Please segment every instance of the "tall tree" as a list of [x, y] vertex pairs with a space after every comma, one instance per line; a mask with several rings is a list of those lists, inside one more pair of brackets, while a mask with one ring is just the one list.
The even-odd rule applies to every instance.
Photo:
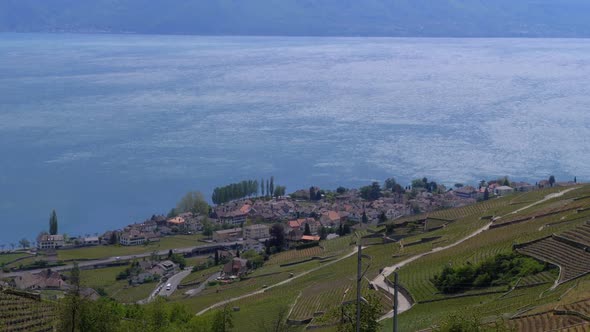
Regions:
[[67, 294], [61, 303], [60, 310], [60, 320], [62, 325], [60, 331], [76, 332], [80, 330], [80, 310], [82, 303], [82, 299], [80, 293], [80, 270], [76, 261], [74, 263], [73, 267], [70, 273], [70, 279], [69, 277], [70, 288]]
[[265, 195], [265, 191], [264, 188], [265, 190], [264, 182], [265, 184], [263, 177], [260, 182], [260, 195], [263, 196]]
[[271, 226], [269, 233], [270, 231], [270, 246], [272, 246], [276, 247], [278, 251], [282, 250], [282, 249], [285, 245], [285, 237], [284, 226], [280, 223], [276, 223]]
[[274, 176], [271, 176], [270, 181], [270, 196], [274, 196], [274, 188], [275, 190], [274, 181]]
[[204, 197], [202, 193], [198, 192], [189, 192], [184, 195], [178, 203], [175, 209], [174, 209], [176, 213], [180, 214], [181, 213], [191, 212], [197, 214], [203, 215], [207, 215], [209, 210], [209, 206]]
[[[367, 332], [378, 332], [381, 326], [378, 321], [381, 311], [381, 304], [377, 296], [373, 294], [366, 295], [366, 302], [361, 301], [360, 331]], [[337, 330], [339, 332], [352, 332], [356, 331], [356, 303], [344, 304], [340, 310], [333, 311], [331, 315], [341, 316]]]
[[316, 200], [316, 187], [312, 186], [309, 188], [309, 192], [310, 200]]
[[24, 249], [29, 247], [30, 246], [30, 242], [25, 238], [23, 238], [19, 241], [19, 245]]
[[222, 309], [217, 311], [214, 315], [211, 328], [211, 332], [226, 332], [231, 331], [234, 326], [233, 321], [232, 311], [230, 310], [229, 306], [225, 305]]
[[270, 183], [268, 179], [266, 181], [266, 196], [270, 196], [271, 195], [270, 190]]
[[552, 174], [549, 178], [549, 180], [548, 180], [551, 187], [553, 187], [556, 181], [554, 176]]
[[310, 227], [308, 223], [305, 223], [304, 233], [302, 234], [307, 235], [312, 235]]
[[58, 221], [57, 217], [56, 212], [57, 211], [53, 210], [52, 211], [49, 222], [49, 231], [50, 235], [54, 235], [58, 234]]

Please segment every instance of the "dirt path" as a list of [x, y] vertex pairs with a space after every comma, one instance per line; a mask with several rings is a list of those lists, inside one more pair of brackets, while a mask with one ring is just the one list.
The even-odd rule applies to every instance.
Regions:
[[[394, 290], [385, 283], [385, 279], [389, 276], [396, 270], [414, 261], [430, 254], [442, 251], [456, 246], [476, 236], [489, 229], [493, 222], [491, 222], [467, 236], [447, 246], [435, 248], [427, 252], [416, 255], [403, 261], [389, 267], [385, 267], [380, 275], [373, 279], [372, 283], [393, 295]], [[570, 188], [560, 192], [547, 195], [543, 199], [499, 217], [495, 218], [494, 221], [498, 220], [506, 216], [518, 213], [522, 211], [551, 199], [559, 197], [570, 191], [578, 189], [577, 187], [575, 188]], [[410, 309], [412, 305], [409, 299], [405, 297], [402, 293], [398, 292], [398, 313], [404, 312]], [[393, 317], [393, 310], [379, 318], [382, 320]]]

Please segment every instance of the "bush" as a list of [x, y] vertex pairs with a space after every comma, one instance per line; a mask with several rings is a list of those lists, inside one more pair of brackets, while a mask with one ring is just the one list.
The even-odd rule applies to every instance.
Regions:
[[475, 287], [485, 287], [501, 285], [509, 285], [519, 278], [538, 273], [548, 269], [548, 266], [528, 257], [515, 253], [501, 254], [484, 261], [477, 266], [467, 265], [454, 268], [448, 266], [444, 268], [440, 275], [435, 275], [432, 281], [436, 288], [440, 291], [448, 294], [455, 293]]
[[319, 246], [319, 241], [312, 241], [314, 242], [309, 242], [300, 244], [296, 246], [295, 245], [295, 250], [300, 250], [314, 247]]

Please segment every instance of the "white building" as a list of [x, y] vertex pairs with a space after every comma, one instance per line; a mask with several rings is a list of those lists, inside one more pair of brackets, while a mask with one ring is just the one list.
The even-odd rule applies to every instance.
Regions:
[[63, 235], [57, 235], [41, 234], [37, 239], [37, 248], [40, 249], [54, 249], [65, 246], [64, 245], [64, 239]]
[[121, 235], [119, 241], [121, 245], [130, 246], [140, 245], [146, 242], [147, 240], [146, 236], [143, 233], [133, 230], [132, 231], [126, 232]]
[[256, 240], [270, 237], [269, 227], [267, 225], [259, 224], [254, 225], [245, 226], [244, 228], [243, 235], [244, 239], [252, 239]]
[[514, 192], [514, 190], [512, 187], [506, 186], [495, 187], [494, 193], [499, 196], [503, 196]]

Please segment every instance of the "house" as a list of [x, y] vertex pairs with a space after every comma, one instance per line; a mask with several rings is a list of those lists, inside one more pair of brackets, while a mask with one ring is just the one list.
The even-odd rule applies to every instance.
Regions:
[[337, 211], [329, 210], [331, 211], [324, 212], [321, 216], [320, 220], [321, 224], [322, 225], [326, 227], [331, 227], [338, 226], [341, 222], [343, 218], [341, 216]]
[[506, 186], [500, 186], [495, 188], [494, 193], [499, 196], [503, 196], [514, 192], [514, 190], [512, 187]]
[[230, 211], [221, 210], [216, 212], [219, 222], [234, 225], [240, 225], [246, 222], [246, 219], [252, 208], [250, 204], [243, 204], [239, 209]]
[[37, 248], [40, 249], [56, 249], [64, 246], [64, 239], [63, 235], [56, 235], [42, 234], [37, 237]]
[[246, 239], [252, 239], [256, 240], [260, 239], [269, 238], [270, 236], [269, 228], [267, 225], [259, 224], [255, 224], [255, 225], [244, 226], [243, 238]]
[[312, 218], [307, 218], [303, 219], [300, 219], [292, 220], [288, 222], [289, 229], [287, 230], [292, 231], [305, 231], [305, 224], [309, 225], [310, 230], [312, 234], [317, 234], [321, 225], [319, 222]]
[[222, 272], [224, 276], [233, 276], [240, 277], [247, 273], [248, 270], [247, 266], [248, 260], [240, 258], [233, 258], [233, 259], [224, 265]]
[[90, 300], [93, 301], [97, 301], [99, 298], [100, 300], [100, 294], [99, 296], [98, 292], [91, 288], [85, 287], [84, 287], [80, 289], [80, 296], [84, 299]]
[[454, 195], [460, 198], [467, 199], [472, 199], [477, 197], [478, 191], [473, 187], [469, 186], [465, 186], [465, 187], [458, 188], [454, 190], [453, 191]]
[[33, 274], [29, 272], [24, 272], [22, 275], [15, 277], [14, 281], [15, 287], [22, 290], [47, 289], [63, 289], [67, 287], [67, 284], [62, 280], [61, 276], [58, 272], [47, 269], [37, 274]]
[[512, 186], [513, 186], [515, 191], [522, 192], [529, 192], [535, 190], [535, 186], [525, 182], [516, 182], [518, 183], [513, 183]]
[[185, 218], [181, 216], [178, 216], [167, 220], [167, 223], [169, 227], [182, 225], [183, 224], [186, 222]]
[[320, 236], [307, 235], [303, 235], [301, 238], [302, 241], [310, 242], [313, 241], [320, 241]]
[[215, 231], [213, 234], [213, 240], [217, 242], [231, 241], [239, 239], [242, 235], [243, 234], [242, 229], [243, 228], [235, 228], [231, 229]]
[[132, 246], [144, 244], [147, 240], [147, 238], [144, 233], [140, 232], [136, 230], [132, 230], [127, 232], [122, 233], [119, 239], [120, 244], [126, 246]]
[[99, 245], [100, 241], [99, 242], [99, 237], [95, 236], [93, 237], [87, 237], [83, 239], [83, 245], [88, 246], [90, 246]]
[[148, 220], [138, 226], [137, 229], [142, 232], [155, 232], [158, 227], [158, 225], [156, 221], [154, 220]]
[[171, 274], [173, 274], [176, 266], [172, 261], [166, 260], [155, 265], [149, 270], [150, 274], [154, 275], [163, 276]]
[[158, 264], [159, 265], [166, 271], [169, 272], [174, 270], [175, 266], [175, 264], [171, 261], [169, 259]]

